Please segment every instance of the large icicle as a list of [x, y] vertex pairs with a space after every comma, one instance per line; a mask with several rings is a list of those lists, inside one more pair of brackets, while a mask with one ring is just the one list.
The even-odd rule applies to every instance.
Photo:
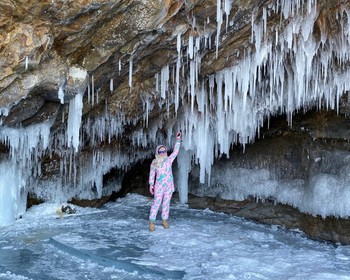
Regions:
[[169, 75], [169, 65], [167, 65], [163, 67], [161, 71], [161, 98], [165, 99], [166, 97], [166, 93], [168, 90]]
[[223, 0], [217, 0], [217, 17], [216, 19], [217, 23], [217, 27], [216, 44], [216, 57], [218, 57], [219, 42], [221, 29], [222, 21], [222, 16], [221, 1]]
[[177, 111], [179, 107], [179, 101], [180, 95], [179, 97], [180, 91], [180, 78], [181, 60], [181, 35], [180, 32], [177, 36], [177, 51], [178, 57], [177, 55], [176, 71], [176, 75], [175, 82], [176, 86], [175, 93], [175, 111], [177, 114]]
[[67, 146], [72, 148], [77, 152], [79, 147], [80, 139], [80, 129], [82, 117], [83, 101], [82, 103], [83, 97], [83, 92], [80, 92], [70, 101], [69, 106], [69, 110], [67, 128]]
[[133, 57], [130, 57], [129, 66], [129, 81], [130, 93], [132, 90], [132, 85], [133, 69]]
[[60, 99], [60, 103], [63, 104], [64, 104], [64, 92], [62, 84], [59, 88], [58, 93], [58, 98]]

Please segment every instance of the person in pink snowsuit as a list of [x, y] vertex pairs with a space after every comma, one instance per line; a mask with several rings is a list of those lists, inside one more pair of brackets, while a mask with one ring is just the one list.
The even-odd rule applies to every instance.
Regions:
[[171, 198], [174, 191], [174, 184], [172, 170], [172, 164], [178, 154], [180, 146], [181, 140], [181, 134], [180, 131], [177, 135], [177, 141], [174, 147], [174, 149], [170, 156], [167, 156], [167, 148], [163, 145], [158, 146], [156, 149], [156, 154], [154, 159], [151, 164], [149, 178], [150, 193], [155, 196], [151, 207], [150, 212], [149, 218], [150, 222], [149, 227], [150, 231], [155, 231], [155, 222], [156, 218], [160, 205], [162, 205], [162, 211], [161, 215], [162, 219], [162, 224], [165, 229], [169, 228], [167, 221], [169, 214]]

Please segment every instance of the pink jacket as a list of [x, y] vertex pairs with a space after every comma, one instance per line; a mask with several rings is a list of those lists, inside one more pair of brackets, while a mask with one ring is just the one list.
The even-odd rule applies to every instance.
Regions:
[[169, 188], [174, 191], [174, 184], [172, 170], [172, 164], [178, 154], [180, 146], [181, 141], [177, 141], [174, 147], [174, 149], [170, 156], [166, 157], [157, 169], [155, 162], [155, 159], [152, 161], [150, 169], [149, 180], [149, 185], [151, 186], [155, 185], [154, 186], [156, 192], [159, 187], [165, 188]]

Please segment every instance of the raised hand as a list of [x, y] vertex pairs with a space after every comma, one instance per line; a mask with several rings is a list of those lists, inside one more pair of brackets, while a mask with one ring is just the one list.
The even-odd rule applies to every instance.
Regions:
[[177, 141], [181, 141], [182, 139], [182, 133], [180, 132], [177, 133], [177, 139], [176, 137]]

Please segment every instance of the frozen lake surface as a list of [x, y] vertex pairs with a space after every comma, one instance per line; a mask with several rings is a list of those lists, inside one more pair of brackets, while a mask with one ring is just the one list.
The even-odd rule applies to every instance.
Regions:
[[17, 220], [15, 224], [1, 228], [0, 237], [0, 279], [129, 279], [277, 279], [313, 279], [317, 280], [332, 279], [350, 279], [350, 246], [337, 246], [308, 239], [302, 233], [289, 231], [276, 226], [261, 225], [239, 218], [206, 210], [194, 210], [173, 202], [169, 222], [171, 227], [167, 230], [163, 229], [158, 219], [155, 232], [151, 233], [148, 229], [148, 215], [151, 202], [149, 198], [134, 194], [130, 195], [113, 203], [109, 203], [103, 209], [77, 208], [77, 214], [57, 218], [56, 210], [61, 205], [45, 204], [33, 207], [26, 212], [22, 219]]

